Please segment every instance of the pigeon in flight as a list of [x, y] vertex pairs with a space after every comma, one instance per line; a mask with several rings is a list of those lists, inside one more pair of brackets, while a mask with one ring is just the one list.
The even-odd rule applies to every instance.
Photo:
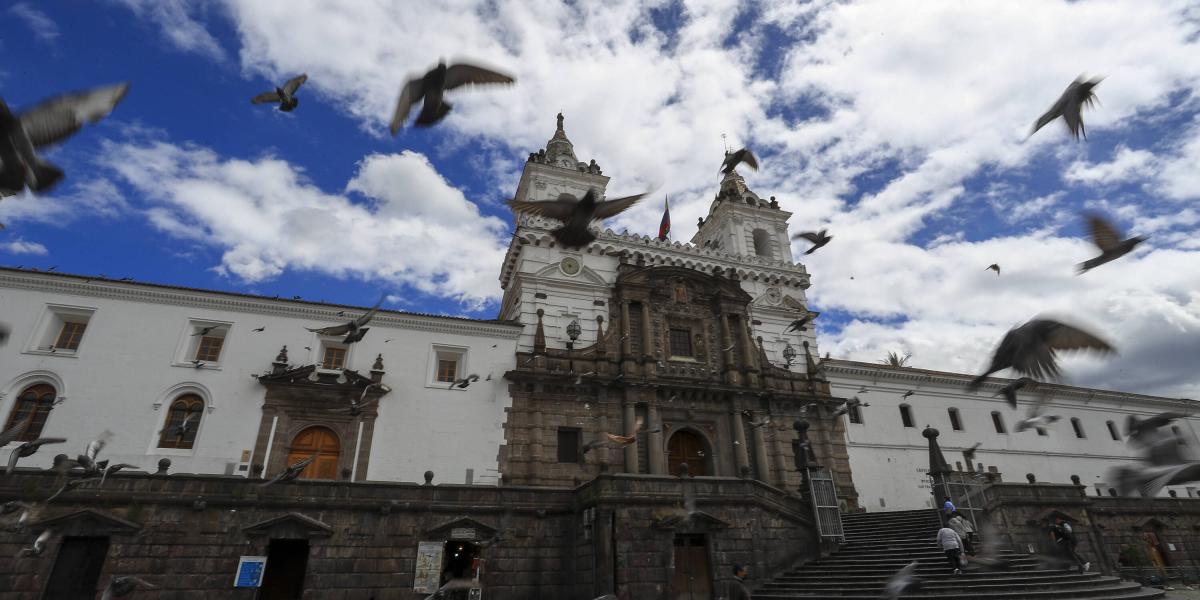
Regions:
[[721, 172], [726, 175], [732, 172], [738, 165], [743, 163], [752, 169], [757, 171], [759, 167], [757, 157], [747, 148], [743, 148], [727, 154], [721, 168]]
[[1017, 392], [1025, 387], [1036, 384], [1036, 381], [1028, 377], [1022, 377], [1012, 381], [1006, 385], [993, 396], [1003, 394], [1008, 404], [1013, 408], [1017, 408]]
[[1116, 351], [1109, 343], [1084, 330], [1049, 319], [1033, 319], [1007, 333], [1000, 343], [987, 370], [968, 385], [968, 391], [975, 391], [990, 374], [1010, 367], [1024, 375], [1035, 378], [1056, 377], [1059, 371], [1056, 358], [1057, 351], [1091, 349], [1106, 353]]
[[96, 461], [98, 455], [113, 436], [111, 431], [106, 430], [96, 439], [89, 443], [85, 449], [84, 453], [77, 456], [76, 461], [78, 465], [84, 469], [85, 473], [93, 473], [98, 474], [107, 464], [106, 462], [100, 463]]
[[920, 589], [922, 583], [920, 579], [915, 576], [919, 562], [914, 560], [894, 574], [885, 585], [884, 596], [887, 600], [897, 600], [903, 595]]
[[288, 482], [297, 479], [300, 475], [317, 457], [319, 453], [313, 453], [312, 455], [293, 464], [287, 467], [273, 478], [265, 482], [258, 484], [259, 487], [265, 487], [277, 483]]
[[36, 410], [30, 410], [26, 417], [12, 427], [0, 433], [0, 448], [15, 440], [25, 433], [25, 432], [31, 424], [37, 412]]
[[5, 345], [11, 333], [11, 330], [7, 324], [0, 322], [0, 347]]
[[912, 390], [907, 390], [902, 396], [902, 400], [907, 398], [915, 394], [916, 393]]
[[254, 332], [261, 332], [265, 331], [265, 326], [262, 326], [251, 330]]
[[301, 85], [305, 83], [308, 77], [307, 74], [302, 74], [289, 80], [281, 87], [276, 87], [275, 91], [262, 93], [252, 98], [251, 102], [256, 105], [261, 104], [269, 104], [278, 103], [280, 112], [290, 112], [298, 105], [299, 101], [294, 95]]
[[976, 451], [982, 444], [977, 442], [973, 446], [968, 449], [963, 451], [963, 455], [965, 459], [968, 463], [972, 463], [975, 459]]
[[43, 445], [48, 444], [64, 443], [68, 440], [64, 438], [40, 438], [32, 441], [22, 443], [11, 451], [5, 475], [10, 475], [13, 471], [19, 459], [31, 456]]
[[998, 264], [994, 263], [990, 265], [984, 270], [994, 270], [998, 277], [999, 276], [1001, 272], [1000, 266]]
[[765, 414], [759, 419], [755, 420], [753, 417], [753, 412], [749, 410], [744, 410], [743, 414], [751, 419], [747, 424], [752, 428], [759, 428], [770, 424], [771, 420], [771, 416], [769, 414]]
[[116, 464], [108, 465], [103, 469], [99, 485], [103, 485], [108, 475], [112, 474], [124, 469], [139, 469], [138, 466], [126, 463], [118, 463]]
[[481, 378], [476, 374], [471, 374], [466, 377], [457, 380], [450, 385], [451, 390], [453, 388], [465, 389], [472, 383], [479, 380]]
[[220, 325], [216, 325], [212, 326], [204, 327], [192, 334], [192, 337], [199, 336], [206, 336], [213, 331], [220, 328]]
[[385, 297], [381, 296], [379, 300], [367, 313], [356, 319], [350, 321], [342, 325], [319, 328], [304, 328], [320, 335], [332, 336], [347, 335], [342, 343], [348, 344], [360, 341], [369, 329], [362, 326], [367, 323], [375, 316]]
[[1029, 135], [1031, 136], [1047, 124], [1060, 117], [1063, 118], [1072, 136], [1077, 139], [1082, 135], [1086, 140], [1086, 132], [1082, 121], [1081, 112], [1083, 105], [1093, 106], [1095, 99], [1094, 87], [1101, 82], [1103, 78], [1084, 80], [1082, 75], [1069, 85], [1060, 97], [1049, 110], [1039, 117]]
[[661, 428], [645, 431], [641, 430], [644, 424], [643, 420], [640, 416], [635, 423], [634, 432], [630, 435], [625, 436], [608, 433], [604, 433], [597, 439], [584, 445], [582, 452], [585, 455], [593, 449], [602, 448], [624, 448], [636, 442], [637, 436], [646, 433], [656, 433], [662, 430]]
[[640, 194], [609, 200], [598, 200], [598, 191], [591, 187], [580, 201], [568, 194], [561, 194], [557, 200], [536, 202], [512, 200], [507, 203], [514, 210], [561, 221], [564, 225], [550, 232], [556, 239], [567, 248], [579, 248], [594, 241], [597, 237], [587, 228], [592, 221], [613, 217], [630, 208], [647, 194]]
[[99, 476], [88, 476], [77, 479], [68, 479], [60, 489], [51, 496], [45, 500], [45, 503], [49, 503], [56, 499], [63, 494], [76, 488], [84, 484], [94, 482], [99, 482], [102, 478]]
[[0, 507], [0, 516], [7, 515], [20, 511], [20, 514], [12, 524], [6, 528], [12, 531], [23, 531], [32, 513], [36, 510], [34, 505], [19, 501], [14, 500], [3, 503]]
[[1062, 418], [1058, 415], [1043, 414], [1040, 403], [1030, 408], [1025, 418], [1018, 421], [1015, 426], [1016, 432], [1020, 432], [1030, 429], [1044, 430]]
[[127, 596], [140, 587], [152, 589], [158, 587], [142, 579], [132, 576], [114, 576], [102, 595], [101, 600], [111, 600], [111, 598], [117, 598]]
[[814, 311], [806, 311], [804, 315], [800, 318], [792, 321], [788, 328], [784, 332], [789, 333], [793, 331], [806, 331], [806, 325], [815, 319], [821, 313]]
[[1089, 270], [1112, 261], [1133, 251], [1137, 245], [1149, 239], [1142, 236], [1136, 236], [1123, 240], [1121, 234], [1107, 219], [1095, 214], [1088, 216], [1089, 229], [1093, 243], [1101, 250], [1101, 254], [1078, 265], [1079, 274], [1083, 274]]
[[39, 535], [31, 546], [20, 550], [17, 556], [22, 557], [30, 556], [39, 557], [44, 551], [46, 546], [53, 534], [52, 530], [46, 529]]
[[1134, 415], [1130, 415], [1127, 422], [1127, 434], [1134, 443], [1142, 443], [1146, 438], [1147, 434], [1151, 433], [1160, 428], [1166, 426], [1176, 419], [1187, 418], [1185, 414], [1173, 412], [1164, 412], [1145, 419], [1139, 419]]
[[329, 412], [347, 413], [351, 416], [357, 416], [365, 410], [378, 402], [379, 398], [367, 399], [367, 395], [374, 390], [378, 390], [385, 394], [391, 391], [390, 387], [382, 383], [373, 383], [364, 387], [360, 397], [356, 400], [351, 397], [351, 403], [349, 407], [341, 407], [333, 409], [329, 409]]
[[849, 413], [852, 408], [859, 407], [867, 407], [871, 405], [868, 403], [864, 403], [856, 396], [844, 401], [833, 414], [832, 418], [836, 419], [838, 417]]
[[0, 160], [4, 164], [0, 174], [0, 195], [13, 195], [27, 187], [35, 192], [44, 192], [60, 181], [65, 175], [61, 169], [41, 159], [34, 151], [68, 139], [86, 124], [94, 123], [108, 115], [125, 96], [129, 87], [128, 82], [80, 92], [62, 95], [45, 101], [16, 115], [0, 99]]
[[1140, 447], [1143, 453], [1142, 464], [1135, 467], [1121, 466], [1110, 471], [1109, 480], [1114, 481], [1120, 494], [1127, 495], [1134, 490], [1147, 497], [1155, 497], [1166, 485], [1180, 485], [1200, 480], [1200, 463], [1185, 455], [1186, 446], [1180, 444], [1173, 432], [1163, 430], [1170, 422], [1185, 415], [1167, 412], [1142, 420], [1132, 416], [1129, 420], [1130, 444]]
[[444, 100], [444, 92], [469, 84], [510, 84], [515, 82], [514, 78], [508, 75], [477, 66], [464, 63], [459, 63], [448, 67], [444, 61], [422, 76], [410, 79], [401, 91], [390, 126], [391, 133], [395, 135], [403, 126], [413, 105], [420, 101], [424, 100], [422, 108], [415, 121], [416, 126], [429, 127], [442, 120], [452, 109], [452, 105]]
[[823, 229], [818, 232], [804, 232], [796, 234], [792, 238], [793, 240], [800, 239], [804, 239], [814, 244], [811, 248], [804, 253], [807, 255], [811, 254], [828, 243], [832, 240], [832, 236], [827, 235], [827, 230]]

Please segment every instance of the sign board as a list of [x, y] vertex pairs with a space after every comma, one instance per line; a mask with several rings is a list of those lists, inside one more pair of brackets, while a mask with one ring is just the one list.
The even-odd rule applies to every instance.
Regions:
[[452, 528], [450, 534], [450, 539], [455, 540], [472, 540], [476, 539], [476, 532], [474, 528]]
[[413, 592], [432, 593], [438, 590], [442, 571], [444, 542], [430, 542], [423, 541], [419, 543], [416, 560]]
[[235, 580], [234, 587], [249, 587], [256, 588], [261, 586], [267, 558], [266, 556], [241, 556], [238, 565]]
[[1175, 544], [1171, 543], [1168, 543], [1168, 550], [1171, 551], [1176, 551], [1176, 547]]
[[482, 596], [482, 592], [481, 588], [472, 588], [468, 590], [468, 600], [481, 600]]

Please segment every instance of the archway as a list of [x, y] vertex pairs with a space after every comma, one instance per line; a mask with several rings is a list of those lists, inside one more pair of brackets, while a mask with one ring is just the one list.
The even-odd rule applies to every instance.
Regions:
[[712, 475], [711, 462], [711, 450], [705, 438], [695, 431], [683, 429], [673, 433], [668, 442], [668, 473], [672, 475], [678, 475], [680, 464], [687, 463], [690, 475], [695, 476]]
[[314, 426], [303, 430], [293, 439], [287, 462], [288, 466], [317, 453], [316, 459], [306, 467], [298, 478], [304, 479], [337, 479], [340, 450], [340, 444], [336, 435], [328, 427]]

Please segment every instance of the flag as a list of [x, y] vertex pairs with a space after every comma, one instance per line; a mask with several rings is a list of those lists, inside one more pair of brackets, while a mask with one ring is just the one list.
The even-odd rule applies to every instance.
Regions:
[[658, 239], [662, 240], [666, 240], [671, 228], [669, 209], [669, 204], [666, 197], [664, 197], [664, 213], [659, 228]]

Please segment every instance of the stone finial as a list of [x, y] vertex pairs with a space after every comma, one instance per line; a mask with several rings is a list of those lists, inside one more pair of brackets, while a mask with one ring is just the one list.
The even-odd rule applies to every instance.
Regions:
[[424, 474], [425, 485], [431, 485], [434, 477], [434, 472], [431, 470], [426, 470]]
[[538, 319], [536, 326], [534, 340], [534, 350], [535, 354], [544, 354], [546, 347], [546, 342], [543, 322], [544, 310], [542, 309], [538, 309], [536, 314]]
[[1169, 490], [1168, 489], [1168, 493], [1171, 498], [1176, 498], [1177, 496], [1177, 491], [1173, 489]]
[[166, 475], [172, 463], [172, 461], [168, 458], [163, 458], [158, 461], [157, 466], [157, 470], [154, 475]]
[[272, 374], [278, 374], [287, 370], [288, 362], [287, 346], [283, 345], [272, 364]]
[[776, 199], [775, 196], [771, 196], [769, 204], [770, 208], [774, 209], [778, 209], [779, 208], [779, 204]]
[[58, 468], [69, 459], [68, 455], [64, 454], [57, 454], [53, 459], [52, 468]]
[[382, 382], [383, 375], [385, 374], [383, 361], [382, 359], [382, 355], [380, 352], [375, 360], [370, 373], [371, 377], [370, 378], [372, 382], [377, 384]]
[[1026, 476], [1027, 481], [1031, 484], [1035, 484], [1036, 482], [1036, 478], [1035, 474], [1031, 473], [1027, 473]]
[[556, 129], [560, 131], [564, 130], [564, 116], [561, 111], [557, 115], [557, 124]]
[[1079, 476], [1077, 475], [1071, 475], [1070, 477], [1072, 484], [1077, 485], [1081, 485], [1081, 480]]
[[927, 426], [922, 432], [922, 436], [929, 440], [929, 474], [949, 473], [951, 470], [943, 455], [937, 440], [940, 433], [936, 428]]

